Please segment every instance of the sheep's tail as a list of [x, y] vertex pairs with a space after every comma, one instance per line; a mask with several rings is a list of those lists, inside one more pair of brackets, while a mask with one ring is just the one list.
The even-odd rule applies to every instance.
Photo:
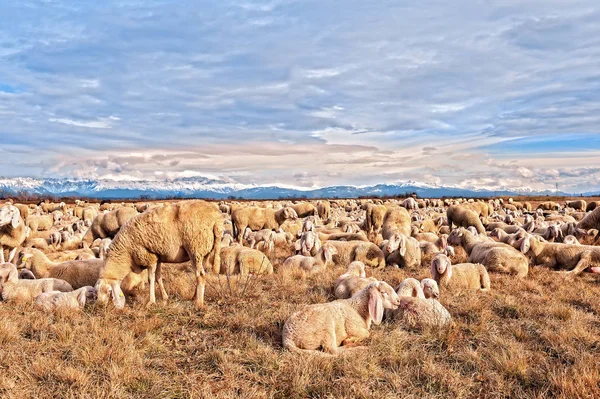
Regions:
[[210, 256], [213, 260], [213, 271], [215, 274], [219, 274], [221, 261], [220, 260], [220, 248], [223, 231], [222, 225], [216, 222], [213, 227], [213, 233], [214, 237], [213, 248], [211, 249]]

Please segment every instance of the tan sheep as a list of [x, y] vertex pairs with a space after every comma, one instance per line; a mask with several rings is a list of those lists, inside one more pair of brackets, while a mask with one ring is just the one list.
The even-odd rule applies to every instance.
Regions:
[[451, 205], [447, 210], [447, 217], [449, 226], [452, 227], [454, 223], [459, 227], [467, 228], [471, 226], [475, 227], [478, 233], [483, 234], [485, 233], [485, 229], [483, 226], [478, 214], [473, 210], [461, 205]]
[[203, 201], [184, 201], [149, 210], [130, 219], [121, 229], [113, 241], [96, 286], [99, 302], [106, 303], [110, 294], [117, 309], [125, 306], [125, 300], [119, 284], [130, 272], [139, 272], [143, 269], [147, 269], [150, 288], [150, 303], [155, 303], [154, 283], [157, 278], [162, 297], [166, 300], [166, 294], [160, 272], [160, 263], [180, 263], [190, 260], [196, 273], [195, 305], [200, 308], [204, 304], [205, 278], [204, 260], [210, 254], [213, 258], [212, 271], [217, 274], [220, 269], [220, 244], [223, 233], [223, 216], [216, 205]]
[[4, 249], [7, 248], [9, 252], [7, 260], [11, 262], [15, 255], [17, 248], [22, 245], [29, 235], [30, 231], [23, 221], [18, 208], [12, 205], [5, 205], [0, 210], [0, 263], [4, 263], [5, 259]]
[[26, 224], [33, 232], [38, 231], [47, 231], [51, 229], [54, 224], [54, 220], [52, 215], [29, 215], [25, 221]]
[[282, 338], [283, 346], [290, 351], [298, 353], [305, 353], [324, 354], [317, 349], [322, 348], [326, 354], [334, 355], [353, 347], [360, 341], [370, 336], [369, 330], [372, 323], [377, 324], [381, 323], [385, 309], [396, 309], [400, 298], [386, 282], [373, 282], [350, 298], [346, 299], [339, 299], [330, 303], [310, 305], [290, 316], [283, 325]]
[[278, 230], [286, 220], [290, 219], [295, 220], [299, 218], [293, 208], [287, 207], [278, 210], [255, 207], [249, 207], [241, 208], [237, 207], [232, 210], [232, 217], [231, 215], [234, 236], [241, 244], [243, 241], [243, 235], [247, 227], [254, 231], [265, 229], [274, 230]]
[[58, 279], [51, 278], [35, 279], [18, 279], [18, 272], [16, 266], [10, 263], [2, 263], [0, 266], [0, 290], [3, 300], [8, 301], [31, 302], [40, 294], [46, 292], [55, 291], [68, 292], [74, 289], [65, 281]]
[[467, 230], [463, 228], [459, 228], [452, 231], [447, 241], [453, 245], [462, 245], [469, 256], [469, 261], [473, 263], [479, 263], [484, 265], [490, 271], [513, 274], [520, 278], [524, 278], [528, 273], [529, 266], [527, 258], [520, 252], [511, 246], [485, 238], [475, 236]]
[[247, 227], [244, 234], [244, 238], [248, 243], [250, 248], [254, 249], [257, 243], [265, 241], [272, 241], [272, 236], [275, 232], [269, 229], [264, 229], [254, 232], [248, 227]]
[[411, 218], [407, 210], [401, 207], [393, 207], [386, 212], [383, 219], [381, 232], [384, 240], [388, 240], [395, 234], [402, 234], [406, 236], [411, 236]]
[[61, 309], [74, 310], [80, 310], [84, 308], [87, 301], [94, 300], [97, 298], [96, 291], [93, 286], [86, 286], [70, 292], [51, 291], [42, 293], [35, 298], [35, 306], [44, 311], [51, 312]]
[[576, 223], [578, 228], [587, 230], [591, 229], [595, 229], [600, 230], [600, 207], [597, 207], [583, 218], [580, 222]]
[[428, 291], [440, 293], [434, 280], [425, 278], [421, 284], [415, 279], [410, 278], [403, 281], [399, 286], [397, 290], [400, 300], [400, 306], [395, 310], [387, 313], [388, 318], [394, 320], [395, 322], [412, 329], [437, 329], [447, 327], [451, 321], [451, 317], [448, 311], [435, 299], [426, 297], [422, 286], [427, 286]]
[[244, 247], [238, 244], [225, 248], [221, 248], [221, 263], [219, 273], [231, 275], [237, 274], [241, 275], [256, 274], [273, 274], [273, 267], [270, 261], [261, 251]]
[[379, 280], [373, 277], [366, 278], [364, 262], [356, 261], [349, 264], [345, 273], [339, 276], [334, 283], [334, 296], [338, 299], [345, 299], [351, 297], [371, 283]]
[[383, 225], [384, 218], [388, 208], [382, 205], [367, 204], [366, 213], [365, 225], [366, 231], [369, 236], [379, 233]]
[[587, 205], [586, 201], [582, 199], [578, 200], [568, 201], [565, 201], [565, 206], [568, 207], [581, 211], [586, 211]]
[[331, 205], [329, 201], [327, 200], [322, 200], [317, 202], [317, 213], [318, 215], [323, 221], [328, 220], [331, 216]]
[[546, 267], [552, 269], [568, 269], [568, 274], [577, 275], [587, 270], [593, 273], [600, 273], [600, 247], [581, 245], [571, 245], [556, 243], [548, 243], [540, 242], [537, 238], [530, 236], [523, 240], [523, 245], [525, 249], [530, 249], [527, 252], [531, 257], [535, 265]]
[[384, 268], [386, 264], [384, 255], [380, 248], [373, 243], [360, 241], [328, 241], [326, 245], [335, 247], [337, 254], [333, 256], [333, 261], [335, 265], [346, 267], [353, 261], [361, 261], [367, 266], [374, 268]]
[[389, 266], [411, 269], [420, 268], [421, 264], [421, 254], [420, 243], [412, 237], [408, 237], [402, 234], [396, 233], [390, 238], [386, 247], [386, 252], [389, 254], [386, 258], [386, 262]]
[[283, 268], [288, 269], [293, 269], [291, 268], [300, 269], [312, 273], [320, 272], [330, 266], [333, 266], [333, 256], [337, 254], [336, 248], [329, 245], [324, 245], [319, 250], [314, 257], [299, 255], [295, 255], [286, 259], [283, 264]]
[[458, 289], [486, 291], [490, 289], [490, 279], [486, 269], [482, 264], [465, 263], [452, 265], [450, 260], [445, 254], [438, 254], [433, 259], [431, 263], [431, 276], [438, 284], [441, 287], [449, 289]]
[[300, 202], [302, 203], [292, 205], [291, 207], [296, 213], [297, 217], [302, 218], [309, 216], [312, 216], [318, 213], [315, 207], [315, 206], [310, 203], [306, 202]]
[[127, 207], [119, 208], [119, 209], [102, 214], [99, 214], [93, 221], [91, 226], [85, 234], [83, 238], [83, 243], [89, 247], [96, 238], [114, 238], [122, 226], [129, 220], [138, 214], [137, 210]]

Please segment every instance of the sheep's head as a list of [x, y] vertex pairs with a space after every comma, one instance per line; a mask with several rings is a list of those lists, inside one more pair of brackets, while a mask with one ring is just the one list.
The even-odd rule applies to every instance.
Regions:
[[288, 219], [297, 220], [298, 218], [298, 216], [296, 212], [293, 208], [289, 207], [287, 207], [282, 209], [284, 219]]
[[438, 298], [439, 296], [439, 289], [438, 285], [436, 281], [430, 278], [426, 278], [421, 281], [421, 287], [425, 296], [425, 298]]
[[7, 282], [14, 283], [18, 282], [18, 272], [16, 267], [14, 264], [7, 262], [0, 264], [0, 293], [2, 284]]
[[448, 246], [448, 235], [446, 234], [441, 234], [438, 239], [439, 247], [439, 248], [444, 249]]
[[365, 289], [369, 294], [368, 308], [370, 317], [375, 324], [380, 324], [383, 318], [383, 309], [397, 309], [400, 304], [400, 299], [397, 293], [393, 289], [393, 288], [383, 281], [370, 283]]
[[461, 227], [461, 228], [454, 229], [450, 234], [448, 238], [448, 243], [452, 245], [461, 245], [464, 236], [466, 231], [465, 229]]
[[438, 253], [432, 260], [431, 267], [431, 273], [433, 277], [438, 274], [440, 275], [444, 274], [451, 266], [451, 262], [447, 255], [442, 253]]
[[123, 309], [125, 304], [125, 298], [123, 293], [120, 287], [120, 283], [118, 280], [110, 279], [99, 279], [96, 284], [95, 289], [97, 293], [97, 298], [99, 302], [104, 304], [108, 302], [109, 298], [112, 297], [114, 305], [117, 309]]
[[7, 205], [0, 208], [0, 227], [5, 226], [10, 224], [13, 228], [17, 228], [21, 222], [19, 209], [13, 205]]

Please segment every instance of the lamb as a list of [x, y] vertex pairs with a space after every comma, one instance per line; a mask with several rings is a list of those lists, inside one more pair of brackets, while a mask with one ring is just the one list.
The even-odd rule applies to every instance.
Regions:
[[265, 229], [278, 230], [287, 219], [297, 220], [298, 216], [296, 212], [293, 208], [287, 207], [278, 210], [255, 207], [247, 207], [245, 208], [234, 208], [232, 211], [232, 222], [233, 232], [239, 243], [242, 244], [243, 235], [247, 227], [254, 231]]
[[421, 285], [433, 285], [434, 281], [424, 281], [432, 279], [426, 279], [420, 284], [416, 279], [407, 279], [402, 282], [398, 288], [400, 301], [399, 307], [395, 310], [387, 313], [389, 318], [404, 325], [409, 328], [415, 329], [438, 328], [443, 328], [448, 326], [451, 320], [450, 314], [437, 300], [432, 298], [426, 299]]
[[544, 243], [535, 238], [530, 236], [523, 240], [524, 251], [530, 255], [532, 260], [535, 265], [544, 266], [553, 269], [570, 269], [566, 274], [573, 275], [577, 275], [587, 270], [593, 273], [600, 273], [600, 247], [581, 245], [572, 245], [556, 243]]
[[469, 256], [469, 261], [473, 263], [481, 263], [489, 270], [503, 273], [514, 274], [519, 278], [524, 278], [528, 273], [529, 268], [527, 259], [524, 255], [514, 248], [506, 244], [475, 236], [463, 228], [459, 228], [452, 231], [447, 241], [453, 245], [462, 245]]
[[571, 245], [581, 245], [581, 244], [574, 235], [568, 235], [564, 238], [563, 242], [564, 244]]
[[449, 226], [452, 227], [454, 223], [459, 227], [467, 228], [471, 226], [475, 227], [478, 233], [483, 234], [486, 232], [477, 213], [472, 210], [459, 205], [451, 205], [447, 210], [447, 217]]
[[223, 233], [223, 217], [216, 205], [203, 201], [188, 201], [177, 203], [171, 203], [159, 208], [149, 210], [130, 219], [121, 229], [113, 241], [96, 285], [99, 303], [106, 303], [110, 294], [117, 309], [122, 309], [126, 303], [119, 284], [131, 271], [139, 273], [143, 269], [148, 269], [148, 277], [150, 288], [150, 303], [155, 303], [154, 283], [157, 278], [163, 300], [167, 297], [160, 272], [161, 263], [178, 263], [190, 260], [196, 272], [196, 281], [195, 304], [199, 308], [204, 305], [205, 278], [204, 259], [210, 254], [213, 260], [212, 270], [217, 274], [220, 269], [220, 244]]
[[434, 243], [429, 242], [425, 241], [420, 243], [420, 247], [422, 255], [428, 255], [436, 253], [443, 251], [449, 246], [447, 241], [448, 235], [442, 233]]
[[93, 286], [98, 279], [104, 261], [100, 259], [93, 259], [81, 261], [76, 260], [59, 263], [53, 262], [48, 259], [44, 253], [36, 249], [26, 249], [21, 258], [20, 268], [24, 267], [32, 271], [36, 278], [59, 278], [68, 282], [75, 290], [85, 286]]
[[89, 247], [96, 238], [114, 238], [122, 226], [129, 220], [138, 214], [137, 210], [127, 207], [119, 208], [119, 209], [102, 214], [100, 214], [94, 218], [91, 226], [83, 237], [83, 243]]
[[306, 256], [314, 256], [318, 252], [322, 245], [321, 241], [318, 234], [313, 231], [307, 231], [302, 233], [301, 237], [296, 243], [295, 249], [300, 252], [301, 255]]
[[408, 237], [402, 234], [395, 233], [389, 240], [386, 249], [387, 253], [389, 254], [386, 259], [386, 263], [394, 267], [408, 268], [409, 269], [419, 268], [421, 264], [421, 256], [420, 243], [412, 237]]
[[251, 249], [254, 249], [257, 243], [264, 241], [271, 241], [274, 231], [269, 229], [264, 229], [254, 232], [248, 227], [247, 227], [244, 234], [244, 239], [246, 239]]
[[0, 291], [3, 300], [10, 301], [31, 302], [40, 294], [46, 292], [55, 291], [68, 292], [74, 290], [66, 281], [52, 278], [34, 279], [18, 279], [18, 272], [16, 266], [11, 263], [0, 263]]
[[402, 234], [406, 236], [411, 236], [411, 218], [406, 209], [401, 207], [395, 207], [390, 209], [385, 213], [381, 231], [384, 240], [389, 239], [396, 234]]
[[0, 208], [0, 263], [4, 263], [5, 259], [4, 249], [5, 247], [9, 249], [8, 262], [12, 261], [15, 255], [17, 248], [22, 245], [29, 235], [30, 230], [25, 224], [22, 219], [18, 208], [12, 205], [7, 205]]
[[591, 229], [595, 229], [600, 230], [600, 207], [597, 207], [590, 213], [585, 216], [582, 220], [577, 223], [578, 228], [587, 230]]
[[334, 355], [347, 350], [361, 340], [370, 336], [369, 330], [372, 323], [377, 324], [381, 323], [385, 309], [396, 309], [400, 299], [393, 289], [386, 282], [373, 282], [350, 298], [346, 299], [339, 299], [330, 303], [310, 305], [290, 316], [283, 325], [282, 338], [283, 346], [290, 351], [297, 353], [310, 353], [324, 355], [318, 349], [322, 347], [326, 354]]
[[528, 235], [526, 231], [521, 228], [517, 233], [513, 234], [507, 234], [503, 229], [496, 228], [490, 233], [490, 237], [495, 238], [500, 242], [507, 244], [511, 246], [516, 249], [520, 249], [522, 240]]
[[439, 286], [450, 289], [461, 289], [487, 291], [490, 289], [490, 279], [486, 269], [482, 264], [465, 263], [452, 265], [450, 260], [445, 254], [438, 254], [433, 259], [431, 263], [431, 277], [437, 282]]
[[244, 276], [250, 274], [273, 274], [273, 266], [268, 258], [260, 251], [256, 249], [250, 249], [237, 244], [230, 247], [221, 248], [221, 263], [219, 273], [229, 275], [238, 274]]
[[337, 254], [333, 256], [333, 261], [335, 265], [347, 266], [354, 261], [361, 261], [367, 266], [374, 268], [384, 268], [386, 264], [384, 255], [380, 248], [376, 245], [370, 242], [356, 241], [328, 241], [327, 245], [335, 248]]
[[314, 273], [322, 271], [329, 266], [333, 266], [333, 256], [338, 254], [336, 248], [326, 244], [325, 246], [321, 247], [314, 257], [299, 255], [297, 255], [287, 258], [283, 264], [283, 268], [288, 269], [296, 268], [304, 270], [308, 272]]
[[47, 312], [52, 312], [59, 309], [76, 310], [80, 310], [84, 308], [88, 300], [95, 300], [97, 296], [94, 287], [90, 286], [86, 286], [70, 292], [51, 291], [43, 293], [37, 296], [34, 303], [36, 307]]
[[366, 278], [365, 267], [364, 262], [356, 261], [349, 264], [345, 273], [339, 276], [334, 283], [334, 296], [338, 299], [348, 299], [371, 283], [379, 280], [373, 277]]
[[29, 215], [25, 221], [25, 223], [33, 232], [38, 231], [47, 231], [51, 229], [54, 224], [54, 220], [52, 215]]

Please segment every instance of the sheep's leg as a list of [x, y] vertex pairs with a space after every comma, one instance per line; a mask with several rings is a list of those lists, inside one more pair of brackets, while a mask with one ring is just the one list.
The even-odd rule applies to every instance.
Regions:
[[581, 256], [579, 261], [576, 266], [572, 270], [567, 272], [566, 274], [571, 275], [578, 275], [580, 274], [586, 269], [590, 266], [591, 257], [591, 253], [590, 251], [586, 251]]
[[147, 305], [151, 305], [156, 303], [155, 288], [155, 281], [156, 275], [157, 265], [153, 265], [148, 267], [148, 279], [149, 283], [150, 299]]
[[166, 302], [168, 298], [168, 295], [165, 289], [163, 280], [162, 275], [162, 265], [160, 261], [157, 265], [156, 272], [156, 278], [161, 295], [161, 299]]
[[194, 255], [189, 258], [192, 260], [192, 264], [195, 270], [196, 276], [196, 291], [194, 297], [195, 304], [198, 309], [204, 306], [204, 299], [205, 287], [206, 283], [205, 276], [206, 274], [204, 269], [203, 264], [204, 257], [195, 255]]

